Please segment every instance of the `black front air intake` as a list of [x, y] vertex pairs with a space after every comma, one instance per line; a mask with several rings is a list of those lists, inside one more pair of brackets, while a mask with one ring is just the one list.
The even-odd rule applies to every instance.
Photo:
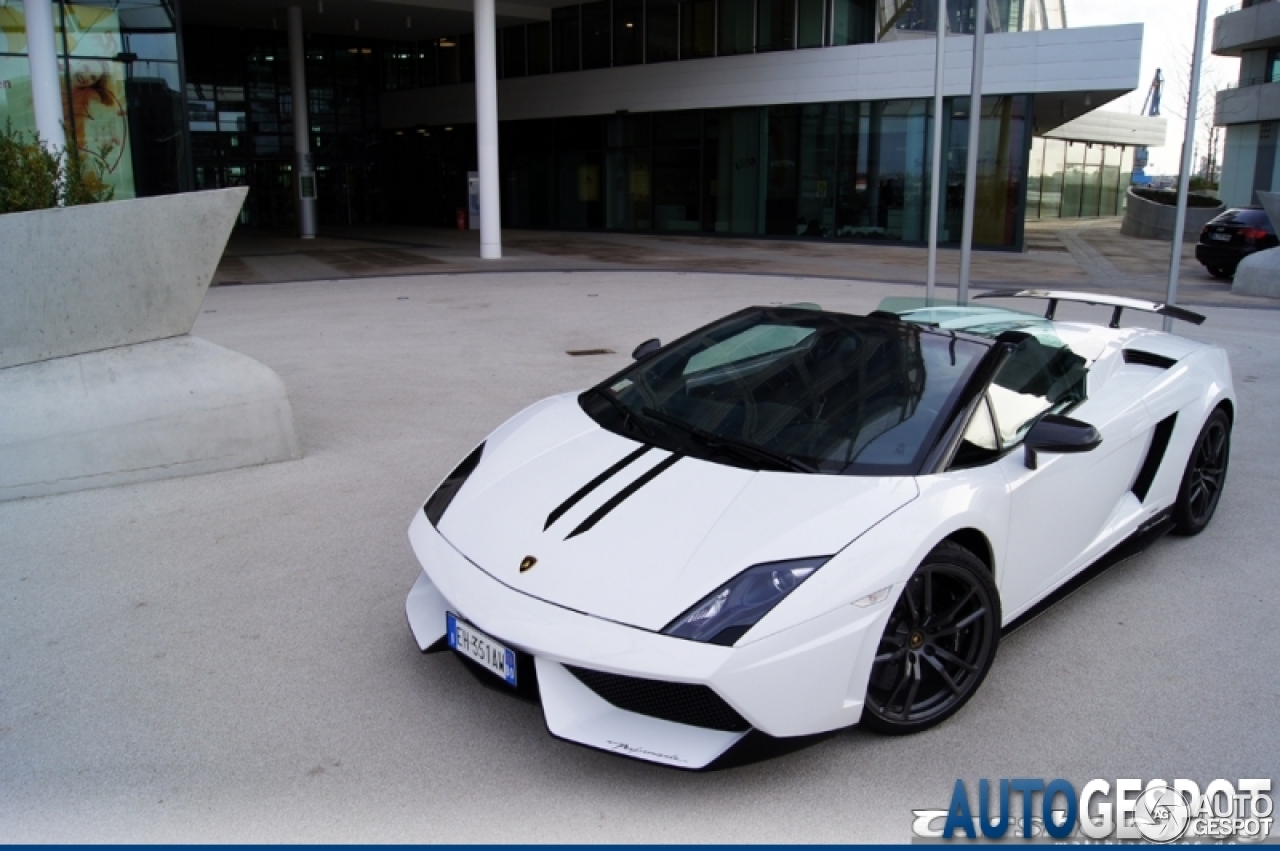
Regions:
[[481, 443], [445, 479], [424, 505], [424, 511], [433, 526], [437, 526], [446, 510], [467, 479], [479, 464], [485, 444]]
[[651, 680], [596, 671], [566, 665], [565, 668], [594, 692], [611, 704], [621, 709], [664, 720], [698, 727], [731, 732], [744, 732], [751, 729], [751, 725], [710, 688], [702, 685]]

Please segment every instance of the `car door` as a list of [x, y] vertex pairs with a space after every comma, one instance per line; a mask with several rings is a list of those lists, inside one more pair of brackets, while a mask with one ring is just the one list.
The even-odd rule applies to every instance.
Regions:
[[1103, 447], [1077, 454], [1038, 453], [1034, 469], [1029, 466], [1022, 441], [1035, 422], [1048, 413], [1077, 413], [1087, 409], [1085, 361], [1060, 342], [1030, 338], [1019, 344], [1004, 363], [987, 391], [987, 410], [992, 420], [987, 428], [1002, 450], [996, 464], [1006, 483], [1009, 507], [1005, 557], [997, 578], [1006, 618], [1014, 618], [1080, 567], [1080, 563], [1104, 529], [1118, 502], [1132, 484], [1132, 470], [1108, 463], [1106, 458], [1130, 438], [1119, 428], [1106, 428]]

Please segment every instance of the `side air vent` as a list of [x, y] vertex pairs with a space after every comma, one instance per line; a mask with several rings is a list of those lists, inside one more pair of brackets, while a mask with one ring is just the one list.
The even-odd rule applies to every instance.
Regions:
[[1153, 367], [1164, 370], [1170, 368], [1176, 364], [1176, 360], [1168, 357], [1137, 349], [1123, 349], [1124, 361], [1129, 364], [1135, 364]]
[[1154, 428], [1151, 442], [1147, 454], [1131, 489], [1140, 502], [1144, 502], [1164, 457], [1173, 432], [1177, 414], [1175, 412], [1158, 423]]
[[697, 684], [675, 683], [624, 676], [566, 665], [565, 668], [590, 689], [612, 705], [625, 710], [672, 722], [722, 731], [741, 732], [750, 730], [750, 724], [709, 687]]

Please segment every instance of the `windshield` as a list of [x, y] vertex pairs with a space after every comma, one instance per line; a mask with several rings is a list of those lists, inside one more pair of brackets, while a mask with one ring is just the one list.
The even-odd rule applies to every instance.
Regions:
[[753, 308], [706, 327], [582, 395], [583, 409], [604, 427], [628, 437], [708, 459], [758, 469], [785, 469], [856, 475], [913, 475], [955, 406], [955, 400], [989, 346], [981, 342], [896, 321], [790, 308]]

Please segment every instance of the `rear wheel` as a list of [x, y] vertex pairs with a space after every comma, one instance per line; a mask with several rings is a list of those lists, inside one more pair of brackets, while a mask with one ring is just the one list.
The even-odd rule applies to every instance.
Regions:
[[1178, 534], [1189, 536], [1198, 534], [1206, 528], [1215, 513], [1225, 481], [1229, 459], [1231, 422], [1225, 411], [1219, 407], [1208, 417], [1194, 445], [1185, 470], [1173, 511], [1175, 530]]
[[1209, 267], [1208, 270], [1213, 277], [1221, 279], [1228, 279], [1232, 277], [1232, 272], [1221, 266], [1217, 266], [1215, 267]]
[[932, 551], [908, 581], [891, 614], [880, 642], [869, 680], [862, 725], [878, 732], [895, 735], [919, 732], [940, 723], [960, 709], [980, 686], [995, 658], [1001, 621], [999, 596], [988, 568], [968, 550], [946, 541]]

